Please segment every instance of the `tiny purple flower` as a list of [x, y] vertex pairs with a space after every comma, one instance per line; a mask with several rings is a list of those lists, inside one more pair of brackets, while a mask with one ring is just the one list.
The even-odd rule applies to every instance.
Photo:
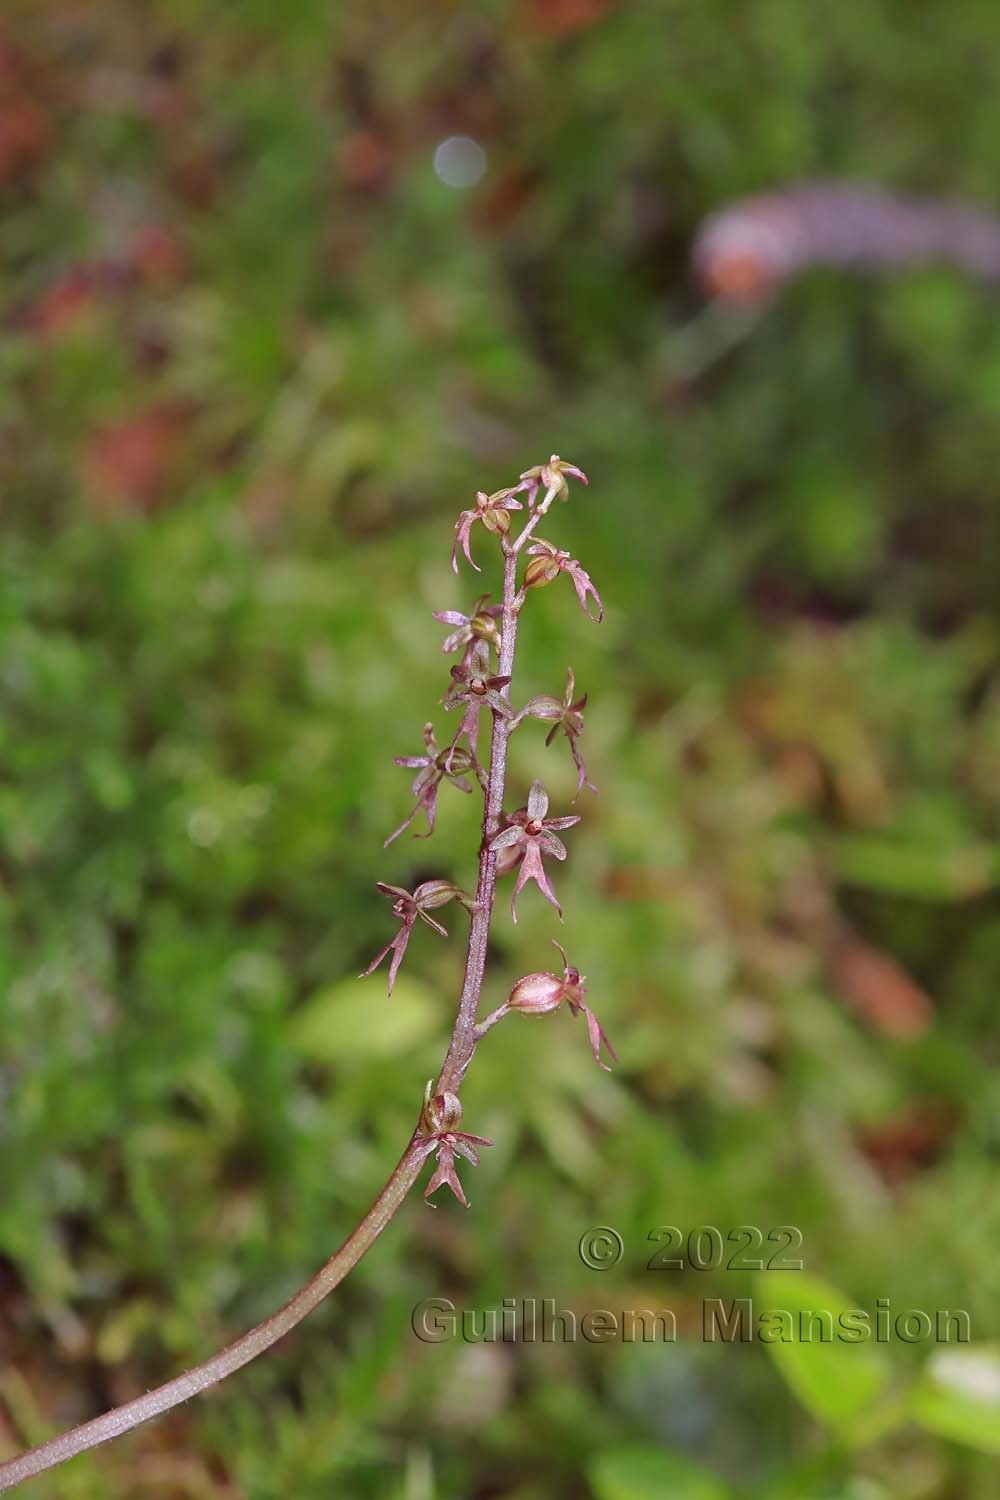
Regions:
[[461, 1204], [467, 1209], [470, 1205], [457, 1174], [455, 1155], [460, 1155], [474, 1166], [479, 1166], [479, 1157], [475, 1147], [489, 1147], [494, 1143], [485, 1138], [454, 1129], [462, 1120], [462, 1106], [456, 1094], [448, 1092], [432, 1096], [429, 1085], [422, 1118], [422, 1126], [427, 1135], [418, 1148], [421, 1156], [425, 1158], [436, 1152], [437, 1157], [435, 1169], [423, 1195], [427, 1200], [440, 1186], [447, 1185]]
[[393, 939], [387, 943], [368, 967], [359, 977], [369, 977], [381, 963], [388, 953], [392, 952], [388, 974], [388, 994], [390, 995], [412, 931], [418, 916], [442, 936], [447, 937], [447, 930], [443, 925], [428, 915], [428, 911], [445, 904], [452, 899], [457, 899], [470, 910], [475, 904], [472, 898], [448, 881], [438, 879], [423, 882], [411, 893], [402, 888], [380, 882], [376, 882], [376, 890], [393, 901], [393, 914], [400, 920], [401, 926]]
[[457, 627], [445, 640], [442, 646], [443, 653], [450, 653], [465, 647], [465, 658], [469, 658], [474, 650], [477, 641], [484, 640], [493, 645], [499, 655], [501, 648], [501, 637], [496, 623], [502, 612], [501, 605], [487, 606], [488, 594], [484, 594], [474, 602], [469, 615], [454, 611], [435, 611], [432, 616], [439, 622]]
[[586, 474], [578, 467], [562, 459], [557, 455], [552, 455], [547, 463], [535, 466], [522, 473], [517, 490], [527, 491], [529, 510], [533, 509], [539, 488], [548, 492], [551, 488], [564, 501], [568, 499], [569, 491], [567, 476], [571, 476], [579, 480], [585, 485], [590, 484]]
[[456, 535], [452, 551], [452, 569], [458, 574], [458, 548], [461, 547], [467, 560], [476, 571], [482, 571], [472, 558], [469, 547], [471, 528], [476, 521], [481, 521], [486, 529], [503, 537], [510, 531], [510, 511], [524, 509], [523, 505], [513, 497], [517, 491], [513, 488], [506, 488], [489, 495], [482, 491], [477, 492], [475, 506], [461, 512], [455, 527]]
[[546, 746], [550, 746], [560, 727], [566, 735], [578, 774], [577, 788], [573, 800], [577, 800], [584, 785], [597, 795], [598, 789], [587, 778], [585, 765], [579, 747], [579, 741], [584, 727], [583, 712], [588, 700], [586, 693], [574, 702], [575, 680], [571, 667], [567, 672], [567, 684], [564, 697], [560, 700], [551, 695], [537, 695], [529, 699], [516, 718], [515, 725], [528, 716], [553, 724], [545, 740]]
[[410, 791], [416, 799], [413, 809], [404, 821], [383, 843], [387, 848], [410, 824], [422, 809], [427, 817], [427, 833], [414, 836], [421, 838], [428, 837], [434, 831], [438, 793], [442, 781], [447, 779], [461, 791], [471, 793], [472, 787], [466, 778], [466, 773], [472, 771], [479, 777], [480, 771], [473, 753], [456, 749], [454, 745], [443, 751], [437, 745], [432, 723], [428, 722], [424, 727], [425, 756], [416, 757], [394, 757], [395, 765], [418, 770]]
[[511, 902], [512, 920], [517, 921], [516, 903], [518, 895], [528, 881], [533, 879], [544, 896], [557, 911], [562, 920], [563, 912], [544, 868], [543, 855], [549, 855], [562, 861], [566, 860], [566, 849], [554, 830], [563, 830], [580, 822], [580, 815], [573, 815], [551, 819], [546, 817], [549, 799], [543, 786], [537, 779], [532, 785], [526, 809], [521, 809], [510, 815], [509, 825], [492, 839], [489, 848], [496, 853], [519, 846], [524, 852]]
[[[501, 717], [510, 720], [514, 719], [514, 710], [502, 695], [502, 689], [509, 686], [511, 676], [490, 674], [488, 646], [482, 640], [475, 643], [471, 657], [460, 665], [451, 668], [450, 673], [452, 681], [442, 700], [447, 712], [464, 704], [464, 712], [448, 755], [453, 756], [459, 740], [463, 734], [467, 736], [470, 754], [474, 757], [477, 749], [480, 708], [485, 704]], [[451, 769], [450, 760], [445, 761], [447, 769]]]

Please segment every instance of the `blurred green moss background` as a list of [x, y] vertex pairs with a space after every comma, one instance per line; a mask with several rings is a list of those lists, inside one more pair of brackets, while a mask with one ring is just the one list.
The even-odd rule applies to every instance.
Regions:
[[[468, 607], [480, 580], [447, 567], [457, 510], [557, 450], [591, 474], [548, 531], [592, 572], [609, 612], [594, 630], [563, 583], [530, 600], [520, 694], [561, 690], [568, 664], [591, 699], [584, 745], [597, 784], [558, 880], [566, 927], [529, 890], [516, 930], [500, 911], [486, 999], [497, 1005], [516, 975], [545, 966], [557, 929], [622, 1060], [610, 1079], [593, 1067], [582, 1023], [563, 1015], [502, 1025], [478, 1056], [465, 1093], [467, 1126], [497, 1141], [467, 1182], [473, 1211], [411, 1203], [346, 1286], [283, 1346], [207, 1398], [27, 1489], [40, 1497], [345, 1497], [666, 1500], [986, 1500], [996, 1494], [997, 1365], [980, 1356], [981, 1436], [962, 1444], [918, 1426], [847, 1434], [793, 1394], [766, 1348], [702, 1343], [701, 1300], [751, 1293], [740, 1271], [646, 1272], [655, 1226], [798, 1226], [806, 1265], [860, 1305], [967, 1308], [977, 1344], [999, 1334], [997, 1000], [1000, 983], [1000, 328], [997, 292], [935, 269], [868, 281], [811, 273], [749, 319], [706, 303], [687, 265], [697, 224], [733, 196], [820, 174], [1000, 205], [1000, 66], [988, 0], [938, 4], [551, 0], [403, 4], [10, 1], [0, 19], [0, 526], [0, 1452], [11, 1452], [163, 1380], [268, 1313], [327, 1257], [385, 1180], [444, 1047], [460, 979], [462, 945], [417, 933], [396, 995], [353, 978], [392, 932], [374, 880], [473, 879], [476, 808], [445, 787], [433, 841], [380, 846], [410, 804], [402, 770], [447, 680], [431, 609]], [[472, 1309], [533, 1295], [576, 1309], [672, 1306], [682, 1331], [675, 1346], [420, 1344], [410, 1309], [435, 1294]], [[568, 755], [529, 726], [514, 743], [515, 800], [540, 773], [561, 812], [575, 784]], [[464, 191], [434, 173], [435, 147], [455, 133], [480, 142], [488, 169]], [[592, 1224], [617, 1227], [626, 1251], [613, 1272], [588, 1271], [576, 1243]], [[887, 1350], [895, 1392], [922, 1377], [926, 1345]]]

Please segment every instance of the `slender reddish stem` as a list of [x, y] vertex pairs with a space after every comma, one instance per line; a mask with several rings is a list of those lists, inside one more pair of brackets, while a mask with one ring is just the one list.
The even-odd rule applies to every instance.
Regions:
[[11, 1459], [0, 1465], [0, 1491], [6, 1490], [93, 1447], [118, 1436], [185, 1401], [223, 1379], [262, 1354], [304, 1319], [345, 1277], [385, 1229], [417, 1179], [426, 1160], [415, 1132], [390, 1178], [363, 1220], [319, 1271], [283, 1307], [212, 1357], [144, 1395], [109, 1411]]
[[[499, 714], [494, 714], [489, 771], [486, 790], [475, 909], [472, 915], [465, 975], [452, 1037], [436, 1086], [437, 1092], [458, 1091], [476, 1045], [475, 1026], [485, 969], [488, 940], [493, 911], [496, 881], [496, 854], [489, 849], [489, 842], [499, 828], [505, 788], [507, 751], [511, 723]], [[517, 549], [505, 549], [501, 641], [498, 676], [511, 676], [513, 672], [519, 611], [516, 601]], [[510, 684], [502, 688], [502, 696], [509, 702]]]

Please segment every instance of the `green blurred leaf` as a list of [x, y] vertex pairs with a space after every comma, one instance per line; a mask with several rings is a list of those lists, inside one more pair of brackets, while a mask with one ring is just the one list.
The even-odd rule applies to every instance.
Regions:
[[987, 844], [972, 844], [959, 848], [935, 849], [878, 836], [848, 835], [832, 840], [829, 847], [836, 870], [844, 880], [871, 890], [932, 901], [959, 901], [988, 892], [1000, 881], [1000, 847]]
[[[891, 1379], [891, 1366], [883, 1351], [866, 1342], [848, 1342], [838, 1336], [841, 1316], [856, 1308], [844, 1294], [822, 1279], [801, 1271], [777, 1276], [765, 1274], [755, 1277], [755, 1312], [780, 1308], [791, 1314], [791, 1335], [765, 1344], [783, 1378], [799, 1400], [819, 1420], [846, 1433], [864, 1417], [870, 1416], [872, 1406], [886, 1395]], [[820, 1342], [820, 1333], [825, 1325], [823, 1313], [829, 1313], [833, 1321], [833, 1341]], [[800, 1321], [801, 1314], [819, 1314], [811, 1329]]]
[[732, 1492], [726, 1484], [709, 1470], [682, 1455], [652, 1446], [636, 1446], [603, 1452], [591, 1465], [588, 1475], [596, 1500], [725, 1500]]
[[840, 1480], [824, 1478], [816, 1480], [804, 1479], [796, 1472], [792, 1472], [761, 1496], [759, 1500], [894, 1500], [891, 1492], [879, 1481], [864, 1475], [853, 1475]]
[[385, 995], [385, 980], [378, 971], [369, 980], [351, 979], [321, 989], [296, 1016], [292, 1025], [292, 1041], [309, 1060], [324, 1062], [361, 1061], [397, 1057], [430, 1038], [441, 1025], [440, 1009], [430, 987], [415, 979], [399, 975], [390, 998]]
[[983, 1345], [965, 1350], [952, 1349], [940, 1351], [931, 1358], [912, 1392], [911, 1407], [913, 1417], [922, 1426], [940, 1436], [987, 1453], [1000, 1454], [1000, 1346]]

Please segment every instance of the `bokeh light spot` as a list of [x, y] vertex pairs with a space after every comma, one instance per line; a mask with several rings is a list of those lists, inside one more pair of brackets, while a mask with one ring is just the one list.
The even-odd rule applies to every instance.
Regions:
[[434, 154], [434, 170], [439, 179], [450, 188], [468, 188], [476, 184], [484, 174], [487, 160], [485, 151], [479, 143], [470, 137], [452, 136], [439, 143]]

